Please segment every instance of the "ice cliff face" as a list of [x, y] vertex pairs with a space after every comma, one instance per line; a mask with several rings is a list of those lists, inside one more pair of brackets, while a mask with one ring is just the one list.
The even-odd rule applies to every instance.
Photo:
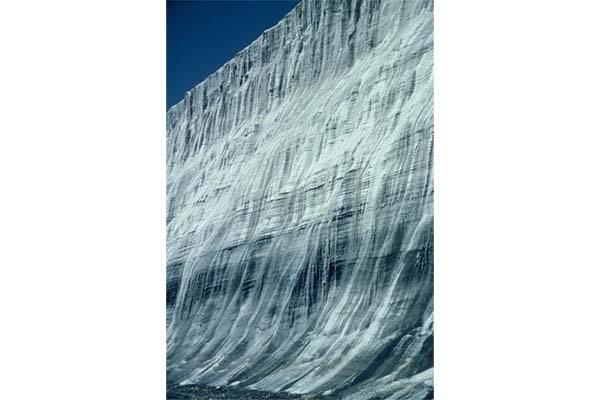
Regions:
[[168, 210], [167, 245], [168, 378], [171, 382], [222, 385], [296, 393], [335, 394], [346, 399], [432, 399], [433, 363], [433, 198], [432, 175], [433, 118], [433, 3], [427, 0], [304, 0], [285, 18], [185, 96], [167, 115]]

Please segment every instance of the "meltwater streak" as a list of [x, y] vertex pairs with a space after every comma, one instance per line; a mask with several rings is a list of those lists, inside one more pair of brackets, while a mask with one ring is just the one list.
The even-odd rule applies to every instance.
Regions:
[[171, 384], [196, 384], [304, 394], [335, 395], [347, 399], [425, 399], [433, 397], [433, 189], [432, 182], [433, 122], [433, 2], [425, 0], [304, 0], [286, 17], [186, 95], [185, 99], [170, 109], [167, 116], [167, 201], [168, 205], [167, 250], [168, 377]]

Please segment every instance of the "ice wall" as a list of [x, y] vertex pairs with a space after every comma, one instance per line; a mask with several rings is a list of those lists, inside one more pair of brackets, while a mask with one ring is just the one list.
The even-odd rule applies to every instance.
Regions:
[[185, 99], [170, 109], [167, 116], [167, 251], [168, 375], [170, 382], [233, 386], [294, 393], [335, 394], [348, 399], [432, 399], [433, 333], [433, 198], [432, 175], [433, 127], [433, 2], [425, 0], [304, 0], [286, 17], [186, 95]]

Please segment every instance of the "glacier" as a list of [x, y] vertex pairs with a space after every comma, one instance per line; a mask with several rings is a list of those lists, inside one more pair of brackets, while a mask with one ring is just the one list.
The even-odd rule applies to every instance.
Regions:
[[192, 90], [167, 113], [167, 381], [179, 385], [206, 385], [349, 399], [433, 399], [433, 2], [428, 0], [303, 0], [284, 18]]

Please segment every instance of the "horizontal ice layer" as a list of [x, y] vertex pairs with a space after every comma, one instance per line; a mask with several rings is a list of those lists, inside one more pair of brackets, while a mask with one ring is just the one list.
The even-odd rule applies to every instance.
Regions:
[[347, 398], [423, 399], [432, 397], [433, 306], [432, 157], [433, 135], [432, 2], [411, 0], [305, 0], [281, 21], [185, 96], [184, 100], [169, 110], [167, 139], [168, 167], [168, 372], [171, 382], [223, 385], [297, 393], [337, 394]]

